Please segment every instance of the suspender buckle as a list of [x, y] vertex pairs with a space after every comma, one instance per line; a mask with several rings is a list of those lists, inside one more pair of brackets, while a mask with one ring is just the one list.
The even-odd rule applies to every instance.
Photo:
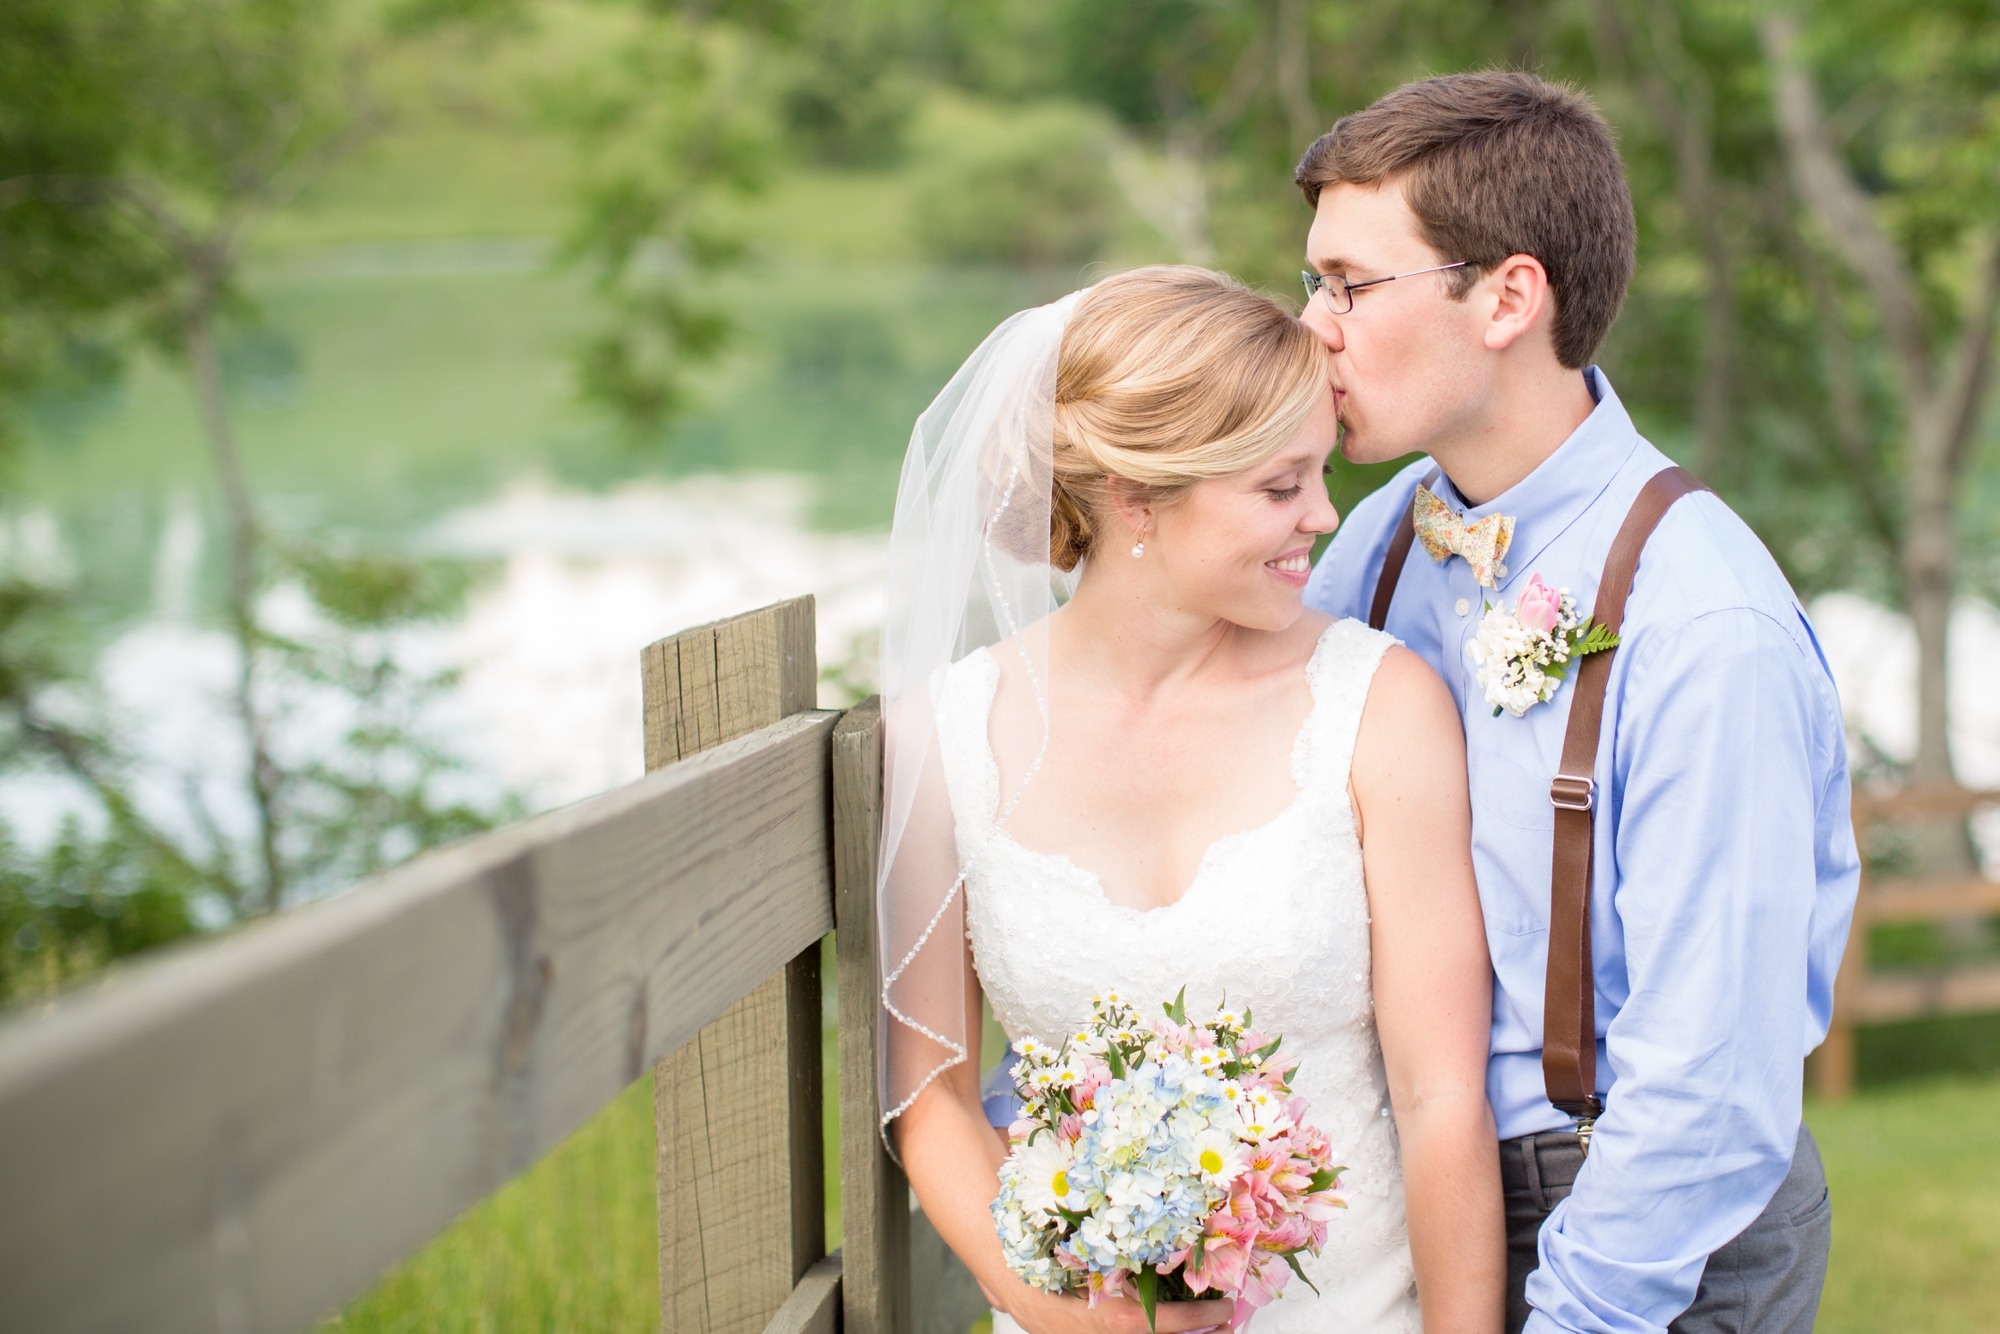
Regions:
[[1589, 813], [1594, 807], [1595, 778], [1558, 774], [1552, 781], [1550, 791], [1550, 803], [1558, 809]]

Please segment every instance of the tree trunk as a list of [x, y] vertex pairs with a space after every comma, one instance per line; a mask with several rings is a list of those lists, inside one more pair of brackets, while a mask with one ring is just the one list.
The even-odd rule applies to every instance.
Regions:
[[1309, 53], [1310, 31], [1306, 0], [1278, 0], [1276, 31], [1276, 80], [1287, 118], [1295, 153], [1300, 153], [1325, 130], [1311, 97]]
[[280, 907], [285, 887], [284, 869], [277, 845], [276, 810], [282, 774], [269, 749], [266, 727], [257, 702], [257, 651], [260, 639], [255, 608], [259, 530], [250, 491], [243, 471], [221, 372], [215, 336], [215, 307], [224, 265], [203, 259], [194, 265], [194, 288], [183, 323], [184, 344], [207, 437], [229, 518], [228, 612], [240, 654], [234, 703], [250, 756], [250, 776], [263, 884], [259, 902], [237, 902], [238, 914], [268, 913]]

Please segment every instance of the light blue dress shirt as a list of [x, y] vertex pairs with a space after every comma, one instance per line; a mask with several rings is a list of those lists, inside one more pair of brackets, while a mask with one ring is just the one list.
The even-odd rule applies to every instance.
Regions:
[[[1824, 1038], [1858, 883], [1842, 716], [1832, 677], [1804, 611], [1761, 541], [1717, 497], [1701, 492], [1675, 503], [1649, 540], [1638, 568], [1609, 680], [1596, 768], [1595, 875], [1591, 913], [1598, 1040], [1597, 1088], [1607, 1104], [1572, 1196], [1559, 1204], [1540, 1234], [1541, 1266], [1528, 1281], [1529, 1331], [1661, 1331], [1693, 1301], [1707, 1258], [1757, 1218], [1788, 1171], [1801, 1121], [1802, 1058]], [[1412, 546], [1384, 627], [1437, 669], [1459, 704], [1466, 732], [1478, 888], [1496, 977], [1488, 1090], [1502, 1140], [1571, 1125], [1547, 1100], [1540, 1068], [1553, 828], [1548, 791], [1561, 754], [1571, 688], [1518, 717], [1492, 714], [1466, 652], [1485, 599], [1512, 608], [1532, 574], [1571, 592], [1587, 614], [1614, 536], [1645, 481], [1673, 462], [1640, 437], [1607, 380], [1594, 367], [1585, 372], [1598, 406], [1568, 440], [1523, 481], [1486, 504], [1468, 507], [1443, 478], [1437, 493], [1469, 523], [1497, 512], [1517, 519], [1497, 593], [1479, 587], [1463, 558], [1434, 564], [1420, 542]], [[1337, 616], [1366, 618], [1390, 538], [1431, 462], [1423, 460], [1355, 507], [1310, 577], [1306, 604]]]

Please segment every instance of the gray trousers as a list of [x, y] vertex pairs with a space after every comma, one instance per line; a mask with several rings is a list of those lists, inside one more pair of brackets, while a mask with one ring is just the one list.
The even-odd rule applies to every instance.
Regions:
[[[1810, 1133], [1802, 1125], [1790, 1171], [1765, 1210], [1744, 1231], [1709, 1257], [1694, 1303], [1670, 1325], [1671, 1334], [1811, 1334], [1828, 1262], [1832, 1208], [1820, 1157]], [[1508, 1247], [1507, 1334], [1519, 1334], [1530, 1315], [1523, 1288], [1538, 1263], [1537, 1242], [1541, 1226], [1558, 1203], [1569, 1195], [1584, 1157], [1574, 1133], [1553, 1132], [1503, 1141], [1500, 1146]]]

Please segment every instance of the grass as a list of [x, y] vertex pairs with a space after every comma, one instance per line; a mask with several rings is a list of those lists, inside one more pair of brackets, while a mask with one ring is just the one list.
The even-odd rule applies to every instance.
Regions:
[[1835, 1204], [1832, 1260], [1816, 1329], [1823, 1334], [1860, 1334], [1864, 1331], [1921, 1330], [1942, 1334], [2000, 1329], [2000, 1082], [1990, 1078], [1916, 1082], [1862, 1092], [1844, 1104], [1809, 1103], [1806, 1117], [1823, 1151]]
[[652, 1084], [649, 1076], [635, 1084], [529, 1171], [463, 1215], [428, 1246], [389, 1272], [373, 1289], [320, 1328], [324, 1334], [513, 1334], [518, 1331], [639, 1334], [659, 1328]]
[[[472, 1210], [325, 1326], [320, 1334], [560, 1334], [655, 1330], [658, 1320], [651, 1078], [641, 1080], [529, 1172]], [[1947, 1334], [2000, 1328], [2000, 1078], [1918, 1080], [1864, 1090], [1846, 1103], [1809, 1102], [1806, 1114], [1825, 1159], [1835, 1206], [1833, 1254], [1817, 1327], [1824, 1334], [1916, 1329]], [[828, 1046], [829, 1245], [837, 1245], [839, 1225], [832, 1049]]]
[[[653, 1081], [649, 1072], [527, 1172], [461, 1216], [427, 1246], [391, 1270], [368, 1292], [321, 1326], [320, 1334], [653, 1334], [659, 1327], [658, 1248]], [[823, 1042], [823, 1140], [827, 1170], [826, 1229], [830, 1249], [841, 1236], [836, 1030], [828, 1022]], [[832, 936], [823, 942], [824, 1014], [834, 1013]]]

